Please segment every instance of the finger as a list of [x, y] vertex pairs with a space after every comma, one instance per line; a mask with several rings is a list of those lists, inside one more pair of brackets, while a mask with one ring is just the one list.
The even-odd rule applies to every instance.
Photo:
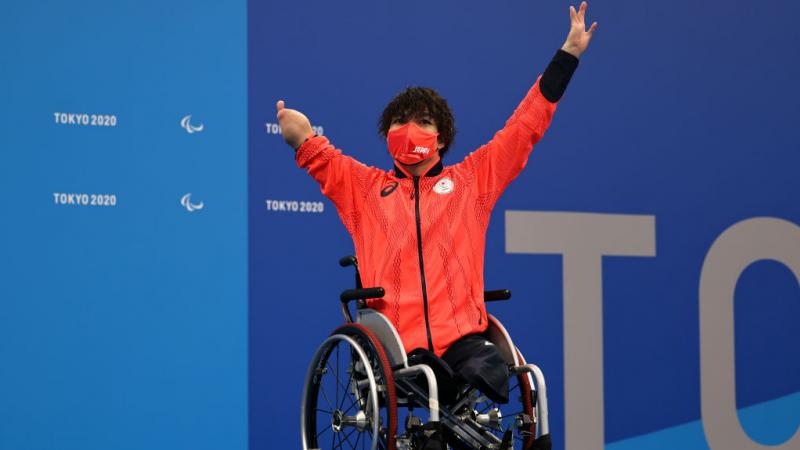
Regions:
[[598, 22], [594, 22], [591, 26], [589, 30], [588, 29], [588, 34], [593, 34], [595, 30], [596, 30], [598, 26]]
[[581, 24], [585, 24], [585, 16], [588, 5], [586, 1], [582, 1], [579, 8], [578, 13], [578, 19]]
[[283, 100], [279, 100], [276, 104], [276, 107], [278, 111], [280, 111], [285, 108], [285, 103]]
[[577, 14], [574, 6], [570, 5], [570, 18], [573, 22], [577, 20]]

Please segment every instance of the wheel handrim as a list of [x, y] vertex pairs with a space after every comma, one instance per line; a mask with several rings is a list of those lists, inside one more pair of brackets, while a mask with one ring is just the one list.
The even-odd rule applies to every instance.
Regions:
[[[380, 439], [380, 419], [376, 379], [366, 353], [356, 340], [346, 335], [337, 334], [331, 336], [318, 348], [306, 377], [301, 423], [303, 444], [304, 449], [321, 448], [320, 442], [330, 442], [330, 450], [347, 449], [364, 449], [377, 450]], [[342, 363], [342, 356], [348, 356], [357, 363]], [[378, 420], [373, 419], [378, 411]]]

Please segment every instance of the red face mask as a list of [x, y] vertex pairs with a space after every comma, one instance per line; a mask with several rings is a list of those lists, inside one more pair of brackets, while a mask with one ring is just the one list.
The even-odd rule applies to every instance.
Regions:
[[412, 121], [387, 133], [387, 141], [389, 150], [394, 159], [406, 165], [412, 165], [423, 161], [435, 155], [437, 151], [438, 133], [436, 133], [425, 130], [413, 122]]

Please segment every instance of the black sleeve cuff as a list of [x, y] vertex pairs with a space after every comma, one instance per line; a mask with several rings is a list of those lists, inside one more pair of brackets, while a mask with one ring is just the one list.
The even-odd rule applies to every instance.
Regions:
[[558, 102], [563, 95], [570, 80], [577, 67], [579, 62], [578, 58], [563, 50], [559, 49], [542, 75], [539, 86], [544, 97], [549, 101], [553, 103]]

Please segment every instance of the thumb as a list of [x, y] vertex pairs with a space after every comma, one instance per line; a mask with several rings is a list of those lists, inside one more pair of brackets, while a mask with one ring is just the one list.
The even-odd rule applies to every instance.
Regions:
[[278, 100], [276, 104], [277, 111], [282, 111], [280, 110], [284, 109], [285, 103], [283, 100]]

